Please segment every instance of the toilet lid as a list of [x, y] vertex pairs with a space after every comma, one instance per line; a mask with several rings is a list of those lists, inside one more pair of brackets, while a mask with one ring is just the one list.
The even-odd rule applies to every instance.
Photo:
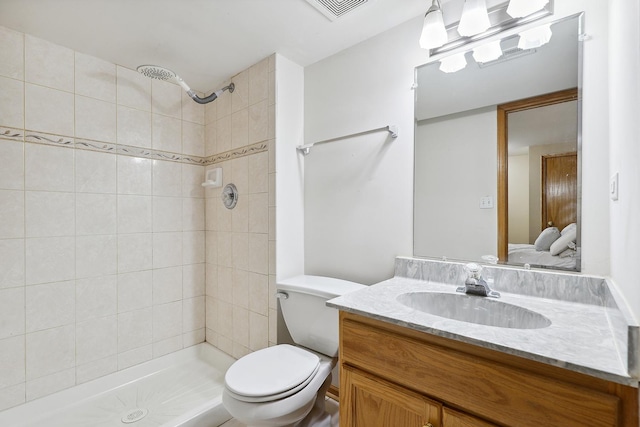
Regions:
[[224, 379], [227, 390], [237, 397], [255, 398], [262, 400], [276, 395], [280, 398], [293, 393], [302, 383], [306, 383], [316, 374], [320, 364], [320, 357], [310, 352], [287, 344], [283, 344], [257, 351], [241, 358], [228, 369]]

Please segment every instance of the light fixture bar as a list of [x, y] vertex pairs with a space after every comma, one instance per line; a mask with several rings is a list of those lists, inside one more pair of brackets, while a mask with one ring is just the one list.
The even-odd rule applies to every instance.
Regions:
[[446, 27], [449, 42], [440, 47], [430, 49], [430, 56], [432, 56], [453, 50], [463, 45], [481, 40], [506, 30], [533, 22], [553, 14], [553, 0], [549, 0], [549, 3], [541, 10], [528, 16], [521, 18], [513, 18], [506, 13], [508, 2], [504, 4], [490, 9], [488, 13], [491, 26], [488, 30], [479, 34], [469, 37], [463, 37], [459, 35], [457, 31], [459, 23], [458, 21]]

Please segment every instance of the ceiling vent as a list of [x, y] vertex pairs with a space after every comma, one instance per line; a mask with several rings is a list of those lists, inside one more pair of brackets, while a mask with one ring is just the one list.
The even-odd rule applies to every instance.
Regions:
[[367, 3], [370, 0], [305, 0], [314, 7], [326, 17], [332, 21], [334, 21], [357, 8]]

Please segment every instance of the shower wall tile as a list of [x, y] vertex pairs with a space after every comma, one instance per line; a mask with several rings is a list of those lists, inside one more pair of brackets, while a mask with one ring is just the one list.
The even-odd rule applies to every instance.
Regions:
[[182, 301], [171, 302], [171, 303], [156, 305], [153, 308], [153, 343], [180, 335], [181, 337], [182, 329]]
[[76, 383], [81, 384], [117, 371], [118, 367], [116, 354], [103, 359], [76, 366]]
[[50, 237], [46, 238], [32, 238], [26, 239], [26, 284], [28, 285], [71, 280], [75, 279], [75, 251], [76, 249], [74, 237]]
[[74, 150], [65, 148], [34, 144], [25, 144], [25, 189], [30, 190], [71, 192], [75, 191], [74, 175]]
[[165, 355], [182, 349], [182, 335], [179, 335], [163, 340], [153, 343], [153, 357], [155, 358], [160, 357]]
[[[0, 189], [13, 190], [24, 190], [24, 145], [10, 141], [6, 141], [0, 140], [0, 156], [3, 160], [2, 168], [0, 168]], [[0, 117], [2, 117], [2, 112], [0, 112]]]
[[2, 27], [0, 27], [0, 40], [3, 40], [0, 44], [0, 57], [4, 59], [0, 63], [0, 76], [3, 76], [20, 80], [24, 80], [24, 34]]
[[182, 167], [181, 163], [153, 160], [153, 196], [167, 196], [178, 197], [182, 196]]
[[152, 116], [152, 146], [154, 149], [176, 153], [180, 153], [182, 148], [182, 123], [180, 119], [161, 115], [153, 113]]
[[174, 197], [163, 197], [153, 196], [153, 232], [161, 232], [182, 231], [182, 199]]
[[25, 197], [23, 191], [9, 190], [0, 190], [0, 238], [17, 238], [24, 237], [25, 233], [25, 216], [24, 201]]
[[10, 78], [0, 77], [0, 126], [20, 128], [24, 128], [24, 82]]
[[159, 269], [153, 270], [153, 305], [159, 305], [182, 300], [182, 267], [171, 267], [169, 268]]
[[112, 103], [116, 103], [116, 66], [113, 64], [98, 58], [81, 53], [75, 52], [75, 92], [76, 94], [98, 99]]
[[15, 406], [19, 405], [25, 402], [26, 386], [24, 382], [17, 385], [4, 388], [0, 388], [0, 411]]
[[26, 335], [26, 377], [27, 381], [42, 377], [75, 367], [75, 326], [74, 324], [45, 330]]
[[[214, 110], [217, 103], [213, 102], [206, 104], [199, 104], [189, 97], [189, 96], [185, 91], [181, 91], [182, 113], [182, 120], [194, 123], [201, 125], [205, 125], [205, 116], [207, 107], [211, 106]], [[205, 95], [201, 93], [197, 93], [197, 96], [204, 97]]]
[[268, 81], [269, 75], [269, 58], [266, 58], [249, 68], [249, 88], [248, 86], [249, 91], [248, 104], [252, 105], [262, 101], [266, 101], [268, 98], [269, 85]]
[[236, 268], [232, 272], [232, 301], [234, 305], [242, 308], [247, 309], [248, 307], [249, 296], [248, 273], [245, 269], [243, 270]]
[[117, 107], [117, 143], [138, 147], [151, 148], [152, 133], [151, 112], [136, 109], [119, 105]]
[[[206, 274], [210, 274], [206, 270], [206, 264], [202, 263], [200, 264], [196, 264], [183, 266], [182, 274], [183, 272], [182, 285], [183, 283], [182, 294], [183, 299], [191, 298], [205, 295]], [[217, 276], [217, 272], [213, 273]]]
[[137, 364], [139, 364], [152, 359], [152, 345], [147, 345], [131, 350], [118, 353], [118, 369], [121, 370]]
[[69, 388], [75, 384], [75, 369], [72, 368], [49, 375], [26, 382], [26, 400], [29, 401], [36, 399], [63, 389]]
[[235, 113], [242, 110], [247, 108], [249, 104], [249, 70], [245, 70], [233, 77], [232, 80], [235, 85], [235, 89], [231, 96], [231, 104], [232, 108], [230, 112]]
[[245, 108], [233, 113], [231, 117], [231, 148], [238, 148], [249, 144], [249, 115], [248, 110]]
[[111, 194], [116, 193], [116, 156], [112, 154], [81, 150], [77, 150], [75, 154], [75, 191], [79, 193], [98, 193]]
[[75, 136], [94, 140], [115, 143], [116, 141], [116, 104], [82, 96], [75, 95]]
[[117, 299], [119, 295], [117, 286], [118, 284], [116, 275], [111, 275], [84, 279], [80, 279], [76, 280], [75, 297], [75, 308], [76, 306], [75, 319], [78, 322], [84, 322], [96, 318], [117, 314]]
[[205, 300], [204, 296], [197, 297], [183, 300], [182, 315], [183, 313], [182, 326], [183, 332], [189, 332], [203, 329], [205, 325]]
[[201, 157], [205, 156], [204, 126], [200, 124], [183, 121], [182, 130], [182, 153]]
[[106, 194], [77, 194], [76, 199], [76, 235], [103, 235], [107, 234], [116, 235], [117, 214], [116, 216], [116, 205], [117, 196]]
[[150, 269], [146, 271], [135, 272], [120, 274], [117, 277], [117, 309], [118, 313], [128, 312], [141, 309], [152, 306], [153, 290], [153, 273]]
[[204, 199], [192, 198], [182, 198], [182, 231], [204, 231], [205, 227], [205, 203]]
[[25, 37], [25, 81], [52, 88], [70, 92], [74, 92], [74, 51], [39, 38], [27, 35]]
[[68, 282], [53, 283], [31, 286], [26, 287], [26, 332], [29, 333], [52, 328], [73, 324], [75, 320], [75, 281], [66, 281]]
[[116, 274], [117, 270], [117, 235], [102, 235], [100, 236], [76, 236], [76, 278], [82, 278], [95, 277], [107, 275]]
[[166, 233], [153, 233], [153, 268], [162, 268], [182, 265], [182, 256], [183, 252], [182, 243], [182, 232], [168, 232]]
[[0, 289], [19, 287], [25, 285], [25, 239], [0, 239]]
[[265, 234], [249, 233], [249, 263], [248, 267], [249, 271], [262, 274], [269, 274], [268, 265], [268, 236]]
[[251, 194], [262, 193], [266, 194], [269, 190], [268, 185], [269, 156], [267, 152], [263, 152], [248, 157], [248, 192]]
[[151, 79], [147, 78], [136, 71], [121, 66], [117, 66], [117, 104], [126, 106], [140, 110], [151, 112]]
[[117, 227], [118, 233], [146, 233], [152, 231], [153, 224], [152, 207], [154, 198], [151, 196], [125, 195], [118, 195], [117, 200]]
[[79, 365], [99, 360], [117, 353], [117, 316], [110, 316], [108, 317], [98, 318], [76, 324], [76, 364]]
[[204, 140], [205, 148], [205, 156], [212, 156], [218, 152], [217, 147], [217, 133], [216, 128], [217, 122], [214, 121], [205, 125], [205, 142]]
[[[224, 117], [231, 115], [232, 111], [232, 104], [231, 98], [233, 94], [229, 94], [229, 92], [225, 92], [214, 102], [217, 104], [215, 108], [216, 108], [216, 115], [218, 120]], [[226, 82], [221, 85], [224, 86], [231, 82]]]
[[[0, 272], [0, 410], [109, 373], [205, 340], [205, 300], [207, 271], [215, 276], [213, 283], [217, 283], [217, 267], [206, 266], [204, 165], [206, 107], [192, 101], [176, 84], [149, 80], [135, 71], [30, 36], [0, 28], [0, 125], [8, 128], [0, 144]], [[231, 99], [228, 93], [220, 97], [229, 112], [228, 144], [231, 148]], [[216, 103], [208, 115], [216, 123], [218, 111]], [[229, 294], [231, 299], [231, 271], [229, 267]], [[231, 211], [227, 220], [231, 231]]]
[[182, 90], [180, 86], [169, 82], [155, 79], [152, 79], [152, 113], [181, 119], [182, 115]]
[[269, 132], [268, 117], [269, 119], [267, 101], [263, 100], [249, 107], [248, 112], [248, 143], [251, 144], [266, 140], [268, 137]]
[[152, 343], [152, 307], [144, 308], [144, 309], [118, 314], [118, 352], [121, 353], [148, 345]]
[[43, 237], [66, 236], [73, 236], [75, 232], [76, 202], [74, 193], [45, 192], [27, 191], [25, 194], [25, 205], [26, 237]]
[[151, 195], [152, 183], [152, 161], [148, 159], [124, 156], [117, 156], [117, 193], [123, 194]]
[[152, 269], [153, 251], [153, 233], [138, 233], [134, 234], [118, 234], [118, 272], [121, 273], [148, 270]]
[[264, 316], [268, 316], [269, 302], [268, 295], [269, 297], [269, 289], [268, 276], [266, 275], [254, 273], [248, 273], [248, 291], [249, 299], [248, 303], [250, 311]]
[[39, 131], [61, 135], [74, 135], [74, 95], [68, 92], [27, 83], [25, 86], [25, 128], [30, 130]]
[[218, 120], [215, 128], [216, 132], [216, 136], [217, 152], [220, 153], [225, 152], [231, 150], [232, 146], [232, 116], [228, 115]]
[[198, 231], [186, 231], [182, 233], [183, 239], [183, 252], [182, 265], [197, 264], [205, 262], [205, 237], [204, 232]]
[[268, 347], [268, 330], [269, 326], [268, 321], [268, 317], [253, 312], [249, 312], [249, 330], [250, 334], [249, 339], [249, 348], [253, 351], [259, 350]]
[[0, 340], [14, 336], [24, 335], [25, 331], [25, 325], [24, 321], [25, 315], [25, 291], [23, 287], [17, 287], [19, 288], [0, 289], [0, 314], [2, 312], [3, 320], [0, 324]]

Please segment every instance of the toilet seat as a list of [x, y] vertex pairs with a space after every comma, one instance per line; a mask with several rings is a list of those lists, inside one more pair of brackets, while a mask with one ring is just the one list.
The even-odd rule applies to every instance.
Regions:
[[225, 376], [225, 384], [227, 392], [237, 400], [254, 403], [267, 402], [285, 398], [296, 393], [308, 385], [318, 372], [320, 365], [320, 359], [316, 354], [297, 347], [286, 344], [282, 344], [254, 352], [236, 361], [228, 370]]

